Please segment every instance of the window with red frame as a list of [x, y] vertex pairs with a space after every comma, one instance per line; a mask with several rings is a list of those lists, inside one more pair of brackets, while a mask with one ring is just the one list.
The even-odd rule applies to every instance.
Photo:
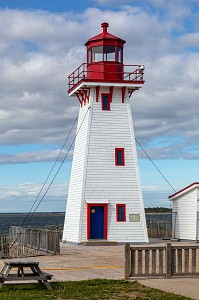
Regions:
[[115, 165], [118, 166], [124, 166], [125, 164], [125, 159], [124, 148], [115, 148]]
[[124, 204], [116, 204], [116, 219], [118, 222], [122, 221], [126, 221], [126, 205]]
[[110, 110], [110, 94], [102, 94], [102, 110]]

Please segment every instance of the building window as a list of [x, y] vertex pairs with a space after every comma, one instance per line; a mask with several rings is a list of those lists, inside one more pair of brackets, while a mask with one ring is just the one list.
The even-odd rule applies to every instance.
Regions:
[[104, 59], [102, 60], [107, 61], [115, 61], [115, 46], [104, 46], [103, 51], [103, 57]]
[[120, 47], [112, 45], [106, 45], [102, 46], [95, 46], [91, 48], [88, 49], [88, 54], [87, 52], [88, 57], [88, 61], [87, 59], [88, 64], [93, 62], [97, 62], [106, 61], [122, 63], [123, 59], [123, 49]]
[[102, 94], [102, 110], [110, 110], [110, 94]]
[[89, 65], [92, 61], [92, 53], [91, 49], [92, 48], [88, 49], [87, 56], [87, 61]]
[[125, 165], [125, 161], [124, 148], [115, 148], [115, 165], [118, 166], [123, 166]]
[[97, 47], [93, 47], [92, 50], [92, 61], [95, 62], [103, 61], [103, 47], [101, 46], [95, 46]]
[[119, 221], [124, 221], [122, 222], [126, 221], [126, 205], [124, 204], [116, 204], [116, 219], [119, 223]]
[[122, 48], [118, 47], [117, 48], [116, 57], [116, 61], [120, 63], [122, 63], [122, 58], [123, 56], [122, 52]]

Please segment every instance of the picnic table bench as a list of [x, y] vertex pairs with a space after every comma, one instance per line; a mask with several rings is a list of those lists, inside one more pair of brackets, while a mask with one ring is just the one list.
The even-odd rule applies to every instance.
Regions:
[[[33, 280], [37, 280], [40, 284], [44, 284], [47, 288], [48, 289], [52, 289], [51, 285], [49, 284], [48, 280], [52, 280], [51, 279], [53, 275], [50, 274], [42, 271], [39, 266], [39, 262], [38, 262], [27, 260], [22, 261], [18, 260], [6, 260], [2, 269], [0, 272], [0, 289], [4, 283], [4, 282], [9, 281], [16, 281]], [[16, 272], [11, 272], [12, 268], [14, 268]]]

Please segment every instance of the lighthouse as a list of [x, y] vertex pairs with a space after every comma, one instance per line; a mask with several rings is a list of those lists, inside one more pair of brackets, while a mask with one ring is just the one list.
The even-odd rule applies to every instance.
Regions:
[[65, 218], [63, 237], [64, 242], [80, 244], [97, 242], [108, 243], [115, 242], [119, 243], [130, 242], [135, 243], [148, 242], [148, 238], [146, 224], [136, 148], [132, 118], [130, 100], [144, 84], [144, 65], [125, 65], [123, 61], [123, 55], [125, 40], [113, 35], [108, 32], [109, 23], [101, 23], [102, 32], [91, 38], [85, 43], [87, 54], [87, 62], [80, 65], [69, 77], [69, 96], [74, 96], [75, 101], [79, 101], [79, 114], [74, 151]]

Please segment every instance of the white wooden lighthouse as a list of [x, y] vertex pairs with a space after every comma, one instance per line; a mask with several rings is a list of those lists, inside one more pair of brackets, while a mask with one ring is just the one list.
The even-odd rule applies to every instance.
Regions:
[[102, 33], [93, 37], [86, 42], [87, 52], [87, 63], [84, 63], [69, 76], [69, 96], [76, 96], [80, 104], [79, 116], [72, 168], [66, 211], [63, 238], [64, 242], [79, 243], [97, 240], [123, 242], [148, 242], [148, 238], [145, 217], [136, 149], [130, 103], [130, 98], [134, 92], [140, 89], [144, 83], [143, 75], [144, 65], [123, 65], [123, 52], [124, 40], [111, 34], [107, 31], [108, 23], [102, 23]]

